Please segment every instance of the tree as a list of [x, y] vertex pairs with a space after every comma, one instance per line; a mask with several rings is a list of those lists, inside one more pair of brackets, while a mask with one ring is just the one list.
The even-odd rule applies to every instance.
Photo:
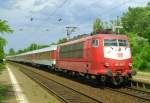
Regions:
[[149, 3], [148, 1], [147, 6], [150, 6], [150, 2]]
[[67, 42], [67, 38], [61, 38], [63, 39], [59, 39], [58, 44], [64, 43]]
[[[1, 34], [5, 33], [9, 33], [14, 32], [12, 30], [7, 23], [8, 22], [4, 20], [0, 20], [0, 33], [3, 33]], [[6, 40], [4, 38], [0, 37], [0, 63], [2, 63], [4, 58], [4, 47], [6, 44]]]
[[49, 45], [41, 45], [34, 43], [31, 44], [27, 47], [23, 49], [18, 50], [16, 53], [17, 54], [19, 54], [31, 51], [44, 48], [47, 47], [49, 47]]
[[7, 21], [5, 20], [0, 20], [0, 33], [12, 33], [13, 31], [7, 23]]
[[147, 39], [148, 39], [148, 40], [150, 44], [150, 38], [149, 33], [150, 35], [150, 29], [149, 31], [150, 27], [150, 14], [149, 9], [150, 11], [150, 6], [145, 6], [147, 7], [141, 7], [131, 8], [131, 6], [128, 10], [128, 12], [124, 13], [122, 17], [122, 21], [123, 27], [126, 32], [132, 32], [138, 34], [138, 35]]
[[38, 45], [34, 43], [33, 43], [28, 47], [29, 51], [30, 51], [38, 49]]
[[33, 42], [30, 46], [24, 49], [25, 53], [27, 51], [29, 51], [35, 50], [47, 47], [49, 47], [49, 45], [41, 45], [34, 43]]
[[15, 50], [12, 48], [10, 48], [9, 51], [9, 55], [15, 55]]
[[38, 49], [40, 49], [45, 48], [50, 46], [48, 45], [38, 45]]
[[140, 70], [150, 71], [150, 39], [150, 7], [150, 2], [144, 7], [128, 8], [128, 11], [125, 13], [123, 15], [121, 19], [123, 26], [123, 28], [126, 34], [128, 35], [131, 46], [132, 52], [133, 68], [136, 68]]
[[3, 48], [6, 44], [6, 40], [4, 38], [0, 37], [0, 64], [3, 60], [4, 56], [4, 52]]
[[98, 18], [94, 21], [93, 26], [93, 33], [96, 34], [99, 32], [103, 29], [103, 25], [102, 21]]
[[150, 55], [150, 46], [147, 40], [147, 39], [144, 38], [137, 35], [133, 33], [127, 33], [128, 37], [129, 37], [129, 41], [131, 45], [132, 52], [133, 68], [135, 68], [141, 70], [145, 70], [150, 71], [150, 57], [149, 59]]
[[24, 51], [22, 50], [18, 50], [17, 53], [18, 54], [24, 53]]
[[6, 44], [6, 40], [4, 38], [0, 37], [0, 46], [5, 46]]
[[118, 33], [119, 35], [119, 33], [123, 34], [124, 32], [122, 29], [122, 22], [119, 16], [118, 15], [117, 19], [110, 20], [110, 23], [111, 27], [110, 25], [111, 28], [114, 33]]

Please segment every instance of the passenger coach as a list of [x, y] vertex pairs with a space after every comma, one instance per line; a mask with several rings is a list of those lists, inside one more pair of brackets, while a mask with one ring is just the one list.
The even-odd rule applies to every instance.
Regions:
[[44, 65], [51, 66], [56, 65], [56, 53], [57, 45], [52, 45], [52, 46], [45, 48], [41, 49], [28, 52], [13, 56], [9, 56], [8, 55], [7, 60], [19, 62], [28, 63], [32, 63], [34, 65], [35, 63], [35, 65], [39, 64], [40, 65]]

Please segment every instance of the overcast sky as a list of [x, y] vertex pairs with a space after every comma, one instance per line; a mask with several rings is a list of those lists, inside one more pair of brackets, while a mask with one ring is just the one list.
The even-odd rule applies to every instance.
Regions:
[[[75, 26], [79, 27], [74, 35], [86, 33], [90, 33], [92, 30], [92, 24], [95, 19], [95, 18], [99, 17], [100, 18], [104, 21], [108, 21], [122, 15], [123, 12], [127, 11], [127, 9], [130, 5], [130, 7], [145, 6], [149, 0], [0, 0], [0, 19], [9, 21], [8, 22], [8, 23], [14, 31], [13, 34], [7, 34], [4, 36], [7, 40], [8, 41], [7, 45], [5, 49], [7, 52], [10, 48], [14, 48], [16, 50], [24, 48], [28, 46], [32, 43], [45, 44], [49, 44], [52, 42], [56, 42], [59, 38], [66, 37], [66, 31], [65, 27], [68, 26]], [[61, 19], [61, 21], [58, 20]], [[2, 35], [1, 33], [0, 36]]]

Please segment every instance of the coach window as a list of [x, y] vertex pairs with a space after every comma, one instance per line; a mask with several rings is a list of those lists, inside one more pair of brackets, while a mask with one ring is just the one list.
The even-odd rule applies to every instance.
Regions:
[[92, 47], [98, 47], [99, 45], [99, 40], [97, 39], [93, 39], [92, 42]]

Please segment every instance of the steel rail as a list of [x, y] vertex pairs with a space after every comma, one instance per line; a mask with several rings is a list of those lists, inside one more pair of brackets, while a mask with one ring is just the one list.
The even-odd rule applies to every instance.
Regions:
[[[111, 88], [107, 86], [105, 88], [110, 90], [113, 91], [118, 92], [122, 94], [128, 95], [134, 97], [144, 100], [145, 100], [150, 102], [150, 92], [142, 90], [140, 90], [136, 88], [130, 87], [131, 86], [118, 88], [117, 89]], [[43, 75], [42, 74], [43, 77], [48, 79], [61, 85], [74, 91], [78, 92], [78, 93], [88, 97], [95, 100], [99, 103], [100, 103], [102, 102], [89, 96], [78, 91], [73, 89], [68, 86], [64, 85], [63, 84], [58, 82]], [[30, 69], [28, 69], [28, 70], [38, 74], [38, 73]], [[26, 68], [28, 67], [21, 66], [20, 67]]]
[[[62, 102], [69, 103], [102, 103], [102, 102], [96, 99], [82, 93], [67, 86], [60, 83], [49, 78], [34, 71], [27, 69], [21, 69], [22, 72], [32, 79], [37, 82], [41, 85], [47, 89], [51, 92], [53, 93], [62, 100], [64, 101]], [[63, 88], [67, 89], [72, 92], [69, 92], [74, 94], [76, 95], [72, 95], [72, 98], [70, 93], [69, 96], [70, 96], [69, 99], [66, 99], [69, 97], [65, 94], [69, 94], [65, 92], [61, 93], [59, 93], [58, 92], [58, 91], [53, 90], [42, 81], [34, 75], [40, 76], [38, 77], [43, 78], [47, 81], [50, 81], [54, 83], [59, 84], [59, 86], [62, 88], [58, 88], [56, 89], [60, 89], [60, 92], [62, 92]], [[65, 98], [66, 96], [67, 98]]]
[[117, 92], [128, 95], [135, 97], [140, 99], [145, 100], [150, 102], [150, 92], [148, 92], [136, 89], [134, 88], [128, 87], [113, 89], [115, 88], [110, 88], [108, 87], [107, 89]]

